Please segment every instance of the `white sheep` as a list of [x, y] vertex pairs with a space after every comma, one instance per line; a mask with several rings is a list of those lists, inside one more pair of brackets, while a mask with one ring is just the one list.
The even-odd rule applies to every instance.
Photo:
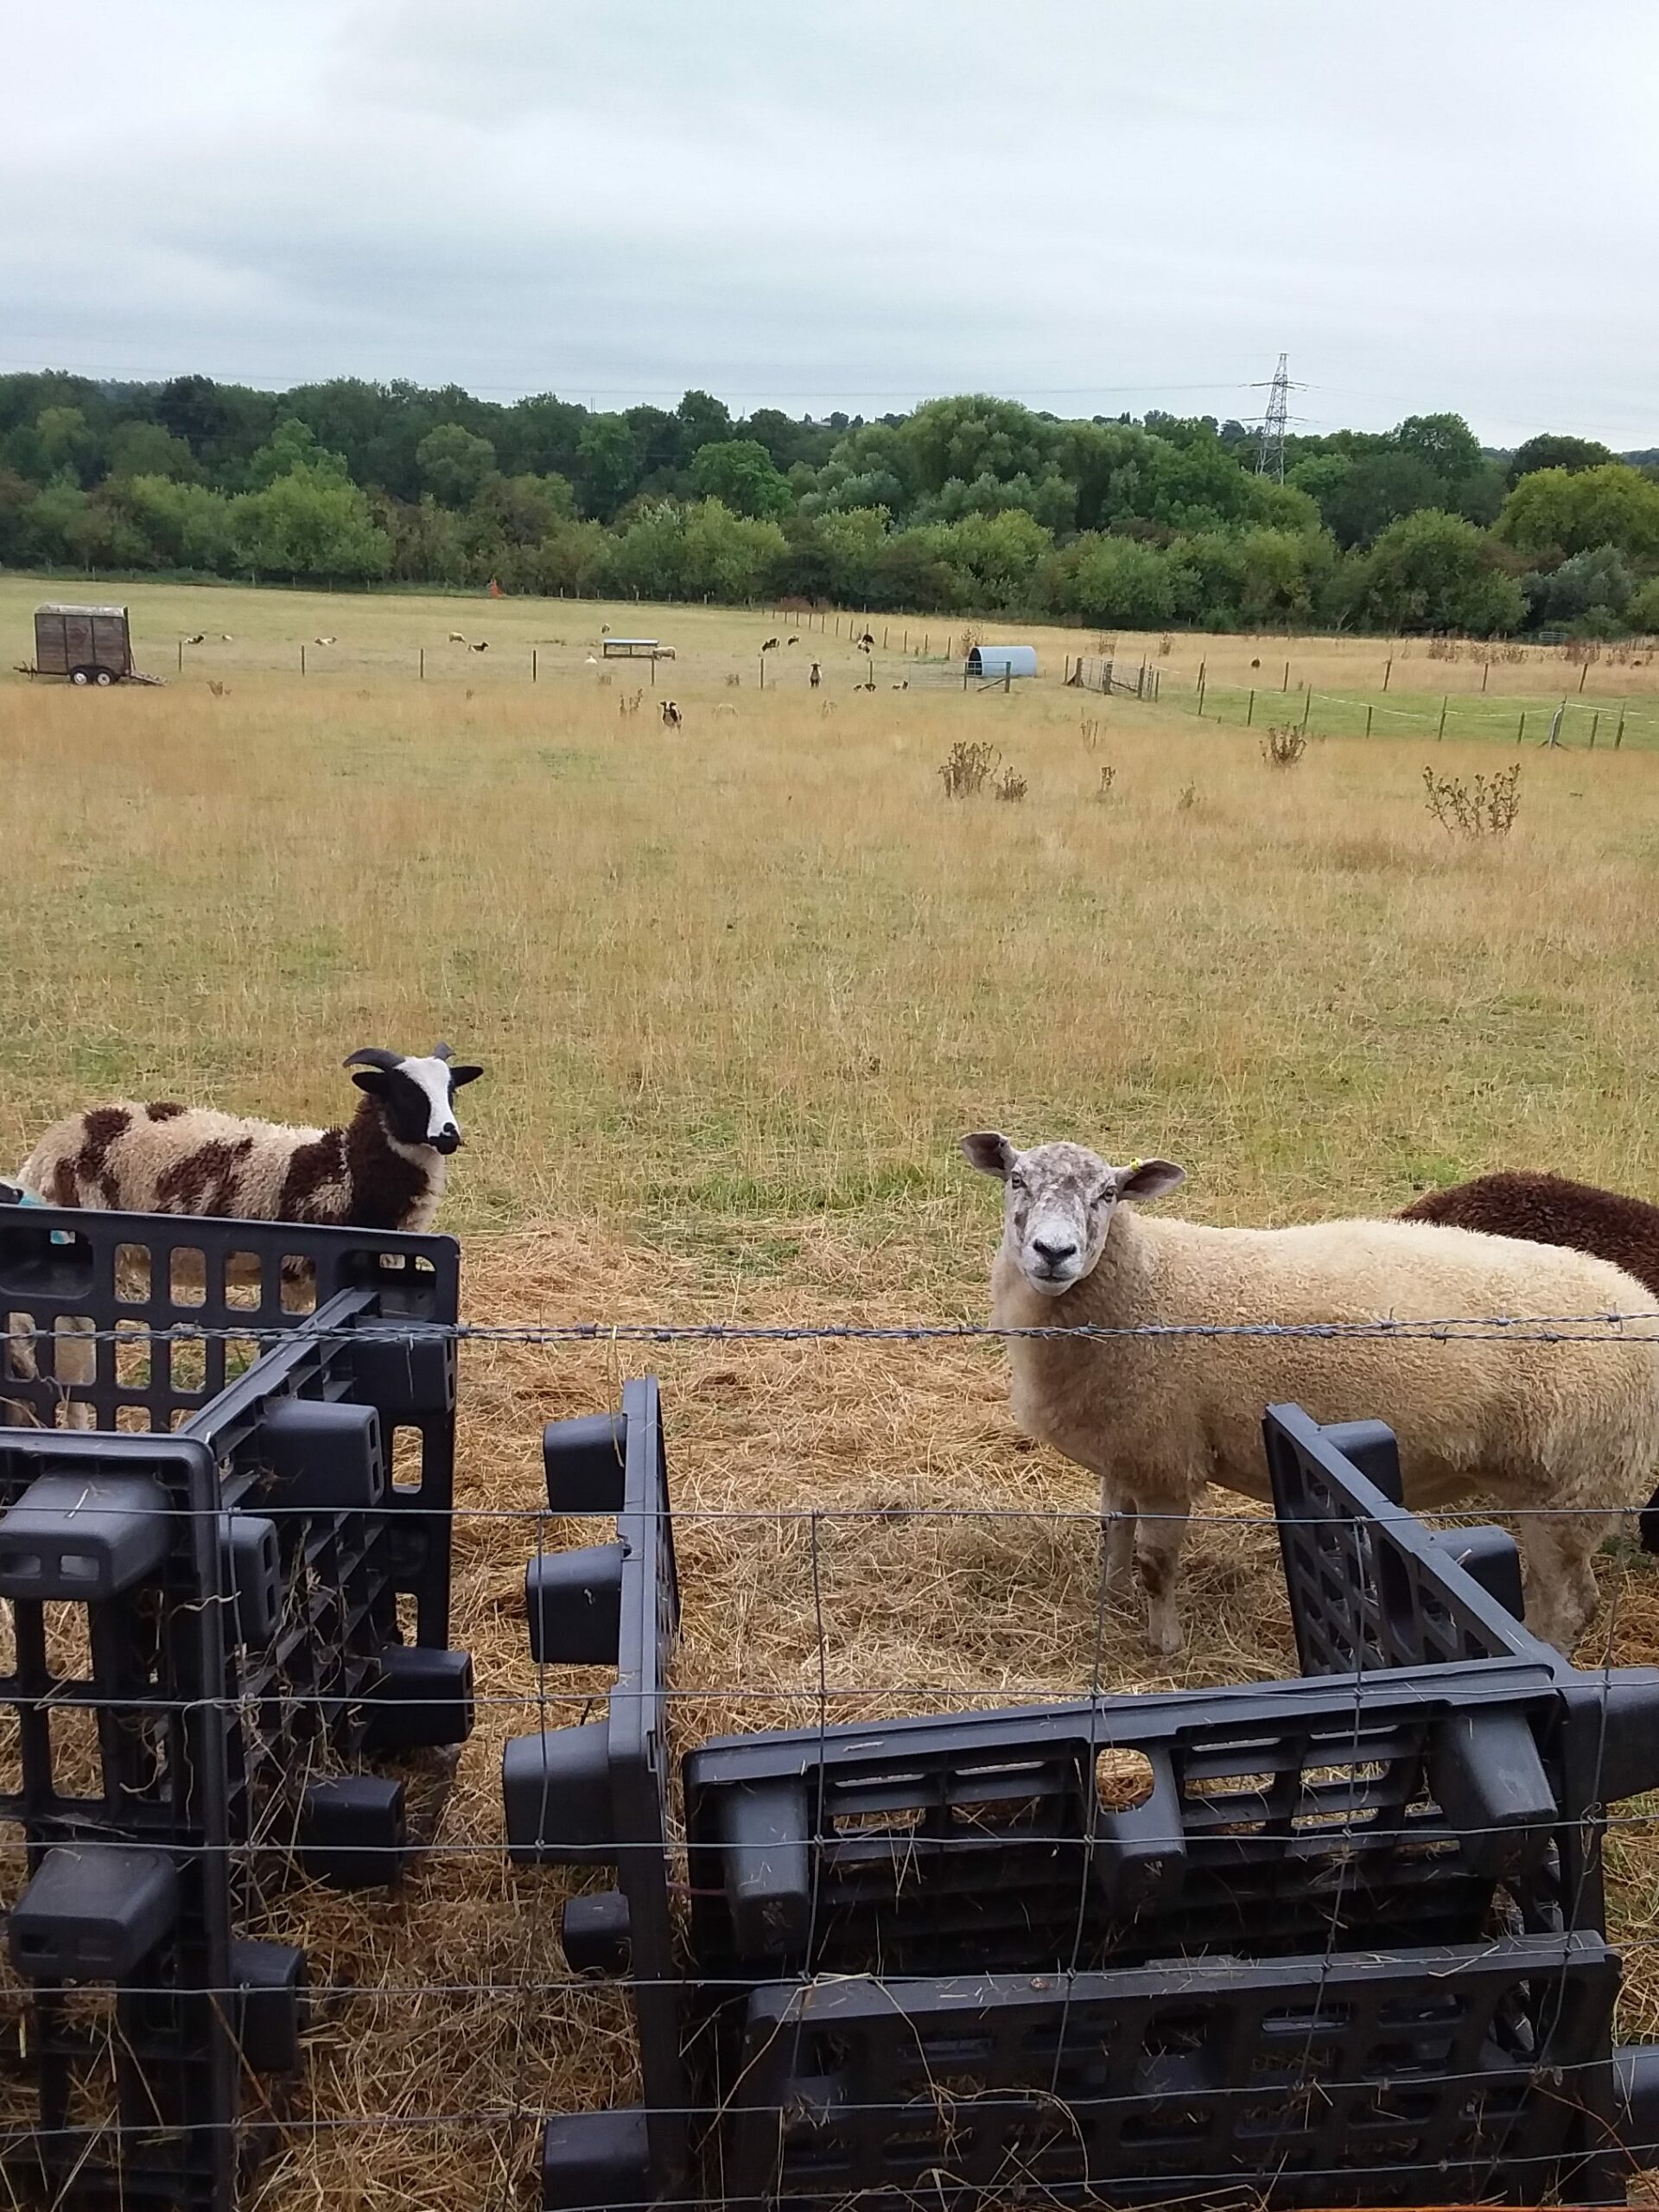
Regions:
[[997, 1326], [1131, 1329], [1144, 1325], [1322, 1324], [1446, 1319], [1610, 1317], [1556, 1332], [1561, 1338], [1224, 1336], [1010, 1339], [1014, 1414], [1023, 1428], [1099, 1476], [1107, 1527], [1106, 1583], [1120, 1594], [1138, 1582], [1147, 1601], [1149, 1647], [1166, 1655], [1181, 1649], [1175, 1577], [1188, 1514], [1207, 1483], [1269, 1499], [1260, 1421], [1269, 1402], [1294, 1401], [1319, 1421], [1378, 1418], [1397, 1435], [1408, 1506], [1433, 1510], [1476, 1490], [1522, 1513], [1531, 1627], [1569, 1651], [1594, 1613], [1598, 1595], [1590, 1562], [1611, 1508], [1631, 1509], [1648, 1497], [1659, 1454], [1659, 1323], [1618, 1318], [1651, 1313], [1652, 1295], [1618, 1267], [1577, 1252], [1417, 1222], [1349, 1220], [1274, 1230], [1227, 1230], [1142, 1215], [1122, 1201], [1154, 1199], [1179, 1187], [1185, 1171], [1162, 1160], [1116, 1167], [1071, 1142], [1020, 1150], [988, 1131], [963, 1139], [967, 1159], [1005, 1184], [1003, 1235], [992, 1272], [993, 1317]]
[[48, 1129], [17, 1176], [24, 1190], [48, 1205], [253, 1219], [419, 1232], [429, 1229], [443, 1194], [447, 1160], [462, 1141], [454, 1110], [454, 1091], [483, 1072], [479, 1066], [453, 1066], [448, 1046], [440, 1044], [425, 1058], [364, 1047], [345, 1062], [364, 1096], [350, 1125], [326, 1129], [296, 1128], [170, 1102], [117, 1101], [70, 1116]]

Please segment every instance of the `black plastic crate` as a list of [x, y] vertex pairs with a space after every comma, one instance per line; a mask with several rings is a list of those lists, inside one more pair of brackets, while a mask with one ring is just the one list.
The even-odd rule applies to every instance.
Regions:
[[1616, 2079], [1609, 2042], [1619, 1965], [1599, 1937], [1583, 1934], [1470, 1947], [1256, 1962], [1176, 1959], [1098, 1974], [848, 1980], [759, 1988], [749, 2000], [725, 2158], [709, 2193], [724, 2202], [950, 2206], [1033, 2195], [1052, 2202], [1312, 2205], [1482, 2202], [1622, 2203], [1628, 2164], [1614, 2146]]
[[[1232, 1690], [1109, 1696], [1064, 1705], [725, 1738], [688, 1754], [683, 1765], [696, 1974], [714, 1985], [792, 1973], [1052, 1971], [1134, 1962], [1167, 1953], [1274, 1955], [1599, 1925], [1602, 1897], [1563, 1805], [1562, 1704], [1548, 1669], [1519, 1662], [1478, 1671], [1421, 1669], [1342, 1683], [1312, 1679]], [[1659, 1737], [1648, 1734], [1648, 1764], [1659, 1771]]]
[[1513, 1539], [1501, 1528], [1459, 1528], [1433, 1532], [1406, 1510], [1396, 1440], [1384, 1423], [1358, 1421], [1321, 1427], [1295, 1405], [1270, 1407], [1263, 1424], [1264, 1443], [1300, 1662], [1305, 1675], [1346, 1674], [1408, 1666], [1525, 1660], [1551, 1667], [1563, 1680], [1572, 1677], [1570, 1661], [1525, 1628], [1519, 1557]]
[[454, 1322], [458, 1313], [459, 1255], [454, 1239], [353, 1230], [28, 1205], [0, 1207], [0, 1394], [14, 1418], [41, 1427], [166, 1430], [208, 1405], [273, 1332], [299, 1327], [342, 1291], [375, 1292], [382, 1314], [413, 1321]]
[[[384, 1752], [464, 1741], [474, 1719], [471, 1660], [447, 1649], [454, 1388], [452, 1341], [432, 1325], [385, 1312], [377, 1289], [343, 1291], [268, 1352], [179, 1433], [204, 1441], [214, 1455], [229, 1535], [270, 1533], [252, 1564], [272, 1570], [264, 1599], [240, 1589], [228, 1617], [230, 1680], [237, 1724], [229, 1751], [233, 1834], [315, 1856], [312, 1796], [331, 1773]], [[395, 1817], [364, 1807], [358, 1886], [393, 1878], [403, 1862], [400, 1796]], [[419, 1483], [400, 1486], [388, 1464], [390, 1438], [407, 1427], [423, 1437]], [[341, 1836], [326, 1863], [341, 1879], [349, 1841]]]
[[18, 2032], [0, 2038], [0, 2068], [33, 2099], [34, 2124], [0, 2134], [6, 2177], [67, 2207], [156, 2203], [227, 2212], [258, 2132], [238, 2119], [241, 2072], [290, 2069], [298, 2063], [305, 1962], [291, 1947], [232, 1941], [258, 1903], [261, 1872], [291, 1865], [347, 1886], [393, 1878], [406, 1855], [402, 1783], [350, 1770], [380, 1751], [461, 1741], [472, 1723], [470, 1661], [446, 1649], [454, 1407], [455, 1249], [448, 1240], [28, 1208], [0, 1217], [0, 1592], [12, 1599], [16, 1654], [0, 1682], [0, 1723], [13, 1747], [0, 1761], [0, 1815], [21, 1837], [11, 1880]]
[[127, 2200], [216, 2207], [231, 2202], [238, 2093], [232, 1986], [217, 1476], [207, 1446], [181, 1436], [0, 1431], [0, 1586], [10, 1601], [12, 1650], [0, 1684], [0, 1826], [16, 1827], [6, 1883], [18, 2031], [5, 2040], [0, 2069], [33, 2104], [33, 2125], [0, 2135], [0, 2169], [18, 2189], [47, 2187], [54, 2203], [91, 2205], [124, 2190]]
[[304, 1803], [295, 1781], [360, 1755], [462, 1741], [473, 1719], [470, 1662], [447, 1648], [454, 1436], [458, 1250], [448, 1237], [33, 1207], [0, 1210], [0, 1386], [13, 1420], [44, 1429], [181, 1433], [206, 1444], [217, 1464], [228, 1585], [226, 1643], [234, 1656], [225, 1701], [239, 1717], [231, 1761], [233, 1834], [248, 1834], [272, 1776], [291, 1801], [291, 1817], [270, 1825], [271, 1840], [301, 1840]]
[[545, 1662], [615, 1666], [605, 1719], [512, 1740], [503, 1754], [502, 1783], [509, 1852], [519, 1864], [613, 1866], [618, 1887], [569, 1900], [562, 1923], [566, 1956], [575, 1968], [620, 1975], [627, 1981], [639, 2042], [645, 2108], [557, 2116], [547, 2123], [543, 2148], [543, 2201], [550, 2206], [649, 2201], [681, 2190], [688, 2158], [690, 2084], [682, 2053], [683, 1994], [670, 1895], [669, 1753], [664, 1676], [678, 1624], [678, 1598], [658, 1385], [651, 1376], [625, 1384], [621, 1413], [550, 1425], [543, 1440], [549, 1506], [557, 1515], [614, 1516], [615, 1541], [538, 1554], [526, 1574], [526, 1603], [534, 1653]]
[[1454, 1527], [1433, 1532], [1402, 1509], [1397, 1448], [1391, 1432], [1377, 1421], [1320, 1427], [1294, 1405], [1270, 1408], [1264, 1431], [1299, 1655], [1308, 1675], [1377, 1675], [1430, 1666], [1467, 1676], [1519, 1662], [1549, 1671], [1557, 1687], [1560, 1719], [1557, 1738], [1561, 1807], [1572, 1823], [1564, 1867], [1569, 1883], [1599, 1910], [1603, 1808], [1659, 1784], [1659, 1669], [1631, 1667], [1581, 1670], [1523, 1625], [1519, 1558], [1514, 1541], [1503, 1529]]

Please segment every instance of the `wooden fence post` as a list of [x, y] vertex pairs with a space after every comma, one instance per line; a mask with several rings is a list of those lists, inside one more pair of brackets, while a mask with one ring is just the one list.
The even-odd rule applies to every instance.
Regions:
[[1443, 740], [1446, 718], [1448, 700], [1444, 694], [1437, 732], [1437, 740]]
[[1300, 727], [1305, 731], [1307, 726], [1313, 694], [1311, 685], [1305, 695], [1304, 712]]
[[1491, 663], [1488, 660], [1484, 665], [1482, 690], [1484, 694], [1487, 691]]
[[1389, 689], [1392, 667], [1392, 657], [1390, 656], [1386, 663], [1382, 689], [1385, 695]]
[[1367, 717], [1365, 729], [1365, 734], [1368, 738], [1372, 733], [1372, 721], [1374, 712], [1374, 705], [1368, 703], [1367, 709]]
[[418, 679], [423, 681], [424, 672], [424, 649], [423, 645], [418, 652]]
[[307, 665], [306, 647], [302, 642], [300, 647], [300, 659], [301, 672], [303, 677], [307, 671]]
[[1255, 689], [1250, 689], [1247, 709], [1246, 727], [1249, 728], [1253, 724], [1254, 704], [1255, 695]]
[[1288, 658], [1285, 664], [1282, 689], [1285, 693], [1288, 691], [1290, 668], [1290, 663]]
[[1517, 746], [1523, 742], [1527, 715], [1526, 712], [1523, 709], [1520, 715], [1517, 733]]
[[1580, 694], [1583, 694], [1589, 664], [1587, 658], [1581, 665], [1580, 683], [1577, 688]]

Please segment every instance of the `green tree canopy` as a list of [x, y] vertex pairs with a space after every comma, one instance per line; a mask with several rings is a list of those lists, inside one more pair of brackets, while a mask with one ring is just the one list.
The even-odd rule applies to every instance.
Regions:
[[1541, 434], [1523, 442], [1511, 455], [1506, 474], [1507, 485], [1511, 488], [1527, 475], [1541, 470], [1561, 468], [1572, 473], [1613, 462], [1616, 456], [1600, 442], [1562, 434]]
[[48, 464], [55, 472], [67, 472], [84, 483], [92, 472], [98, 457], [98, 441], [88, 424], [85, 411], [79, 406], [59, 404], [43, 408], [36, 418], [35, 430]]
[[325, 470], [302, 464], [276, 477], [264, 489], [243, 495], [232, 504], [232, 545], [237, 564], [260, 575], [321, 580], [355, 580], [386, 575], [394, 550], [390, 535], [376, 524], [365, 493]]
[[733, 434], [732, 418], [725, 404], [702, 391], [690, 390], [683, 395], [675, 412], [679, 431], [679, 456], [682, 465], [688, 465], [703, 445], [729, 441]]
[[276, 425], [268, 441], [250, 457], [246, 473], [249, 487], [256, 491], [266, 488], [279, 479], [300, 469], [338, 483], [349, 483], [349, 476], [344, 455], [321, 448], [309, 425], [296, 417], [287, 417]]
[[699, 447], [689, 468], [692, 487], [700, 497], [718, 499], [735, 513], [750, 517], [777, 516], [788, 512], [795, 503], [788, 482], [778, 470], [766, 448], [753, 438], [714, 442]]
[[1560, 558], [1606, 544], [1643, 569], [1659, 563], [1659, 481], [1625, 464], [1605, 464], [1578, 471], [1555, 467], [1532, 472], [1522, 478], [1508, 497], [1494, 527], [1494, 535], [1522, 552], [1547, 558]]
[[416, 448], [416, 460], [423, 485], [441, 504], [455, 508], [467, 506], [496, 469], [496, 454], [493, 442], [454, 423], [446, 423], [428, 432]]
[[162, 477], [181, 482], [199, 481], [200, 473], [188, 445], [156, 423], [130, 420], [118, 424], [111, 434], [106, 451], [111, 474], [124, 477]]
[[1090, 533], [1078, 538], [1051, 561], [1047, 571], [1050, 595], [1063, 611], [1075, 613], [1091, 624], [1110, 627], [1157, 627], [1173, 618], [1176, 607], [1175, 579], [1169, 559], [1157, 548], [1125, 537], [1103, 537]]
[[1462, 632], [1481, 636], [1505, 632], [1520, 627], [1527, 608], [1518, 584], [1499, 567], [1480, 530], [1460, 517], [1430, 510], [1404, 517], [1382, 531], [1358, 573], [1361, 611], [1381, 626], [1399, 631]]
[[576, 479], [585, 512], [605, 521], [612, 518], [632, 491], [638, 477], [637, 454], [632, 434], [626, 419], [617, 414], [591, 416], [579, 438], [576, 459]]

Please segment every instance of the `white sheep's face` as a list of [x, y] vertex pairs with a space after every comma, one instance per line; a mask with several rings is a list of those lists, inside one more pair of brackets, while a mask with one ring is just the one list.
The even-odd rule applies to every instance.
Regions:
[[1020, 1153], [999, 1132], [980, 1132], [963, 1138], [963, 1151], [971, 1164], [1004, 1181], [1004, 1245], [1034, 1291], [1046, 1297], [1058, 1297], [1095, 1268], [1104, 1249], [1114, 1212], [1120, 1201], [1156, 1198], [1185, 1181], [1185, 1171], [1170, 1162], [1153, 1160], [1116, 1168], [1082, 1147], [1065, 1141], [1050, 1142]]

